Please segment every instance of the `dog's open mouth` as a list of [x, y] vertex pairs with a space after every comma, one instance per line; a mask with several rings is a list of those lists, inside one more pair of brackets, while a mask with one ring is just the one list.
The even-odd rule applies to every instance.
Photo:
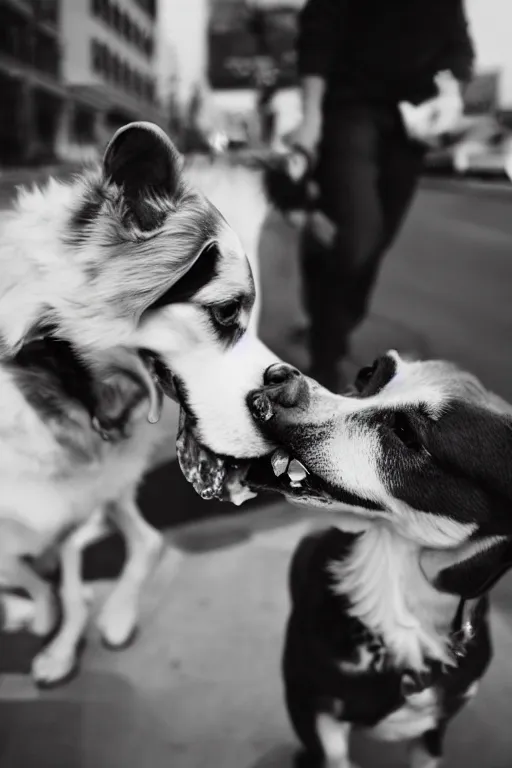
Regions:
[[237, 459], [230, 457], [216, 455], [198, 442], [193, 434], [189, 419], [182, 409], [176, 446], [179, 464], [186, 480], [191, 483], [197, 493], [205, 500], [215, 499], [229, 502], [239, 505], [254, 497], [261, 491], [277, 492], [294, 497], [319, 497], [324, 495], [321, 481], [309, 472], [300, 461], [294, 458], [283, 448], [277, 448], [269, 454], [253, 459]]
[[215, 499], [230, 502], [239, 505], [257, 494], [245, 483], [250, 464], [247, 460], [238, 461], [233, 458], [217, 455], [201, 444], [196, 439], [191, 428], [190, 419], [182, 408], [180, 414], [180, 421], [176, 443], [177, 455], [181, 470], [186, 480], [193, 486], [195, 491], [205, 500]]
[[272, 453], [257, 459], [250, 461], [246, 472], [245, 483], [255, 492], [263, 491], [280, 493], [290, 498], [305, 498], [309, 499], [318, 498], [323, 498], [327, 495], [324, 483], [320, 478], [308, 470], [300, 460], [295, 457], [286, 449], [278, 446]]

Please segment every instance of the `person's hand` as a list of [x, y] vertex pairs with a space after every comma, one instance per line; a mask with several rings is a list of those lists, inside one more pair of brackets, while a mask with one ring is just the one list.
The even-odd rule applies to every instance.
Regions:
[[320, 112], [317, 114], [312, 114], [304, 117], [296, 128], [283, 138], [286, 145], [299, 147], [305, 151], [310, 157], [314, 158], [321, 138], [322, 128], [322, 117]]
[[416, 106], [406, 102], [399, 103], [399, 108], [406, 131], [411, 138], [431, 147], [437, 147], [442, 136], [456, 132], [460, 126], [463, 115], [464, 107], [460, 86], [450, 72], [439, 72], [435, 79], [438, 90], [438, 94], [431, 99]]
[[455, 132], [460, 125], [464, 110], [464, 105], [460, 85], [450, 72], [446, 71], [437, 74], [435, 80], [438, 90], [438, 96], [434, 98], [434, 112], [432, 124], [432, 134], [439, 136]]

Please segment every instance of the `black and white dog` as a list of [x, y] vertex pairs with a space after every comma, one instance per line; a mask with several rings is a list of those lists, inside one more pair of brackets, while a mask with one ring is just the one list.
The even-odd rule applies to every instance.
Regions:
[[[122, 574], [96, 618], [103, 639], [110, 648], [122, 648], [136, 636], [142, 592], [162, 550], [162, 537], [145, 522], [136, 503], [137, 489], [163, 436], [156, 428], [165, 394], [186, 401], [188, 417], [179, 438], [188, 445], [194, 437], [222, 456], [251, 457], [268, 450], [268, 444], [256, 427], [246, 405], [247, 390], [260, 384], [265, 368], [277, 358], [248, 332], [255, 295], [254, 278], [242, 243], [216, 207], [188, 182], [179, 153], [160, 127], [147, 123], [132, 123], [120, 129], [108, 144], [102, 164], [67, 183], [52, 180], [40, 189], [21, 190], [13, 210], [1, 215], [0, 232], [0, 595], [9, 628], [16, 627], [20, 612], [16, 591], [22, 590], [30, 600], [24, 616], [43, 647], [33, 660], [33, 679], [44, 688], [61, 683], [76, 671], [78, 654], [91, 614], [81, 578], [83, 550], [113, 526], [123, 535], [128, 553]], [[209, 472], [195, 472], [180, 452], [189, 478], [204, 496], [236, 491], [219, 458]], [[59, 562], [62, 574], [59, 598], [43, 575], [42, 562]]]
[[287, 628], [283, 666], [287, 706], [295, 731], [305, 747], [308, 765], [348, 768], [348, 737], [352, 728], [362, 729], [383, 740], [409, 742], [411, 768], [435, 768], [441, 758], [443, 735], [450, 720], [473, 694], [492, 657], [488, 620], [488, 591], [512, 563], [512, 412], [507, 404], [485, 390], [477, 379], [444, 362], [408, 362], [392, 351], [359, 374], [354, 397], [334, 395], [287, 365], [273, 365], [265, 372], [265, 386], [249, 394], [248, 403], [265, 436], [279, 447], [269, 458], [253, 463], [247, 479], [252, 486], [282, 491], [290, 500], [340, 511], [339, 526], [304, 538], [293, 557], [290, 576], [291, 612]]

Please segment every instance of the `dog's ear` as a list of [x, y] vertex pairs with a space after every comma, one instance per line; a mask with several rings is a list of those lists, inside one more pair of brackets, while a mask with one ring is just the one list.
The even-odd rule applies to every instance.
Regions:
[[453, 475], [461, 478], [472, 486], [482, 500], [481, 511], [473, 520], [478, 524], [480, 535], [512, 535], [512, 418], [509, 413], [502, 413], [479, 404], [462, 402], [452, 404], [441, 417], [436, 427], [429, 431], [424, 445], [438, 464]]
[[428, 550], [423, 553], [421, 561], [422, 568], [430, 583], [441, 591], [459, 596], [464, 599], [472, 599], [478, 597], [491, 589], [497, 582], [512, 566], [512, 537], [495, 536], [484, 538], [474, 539], [457, 550], [443, 551]]
[[168, 136], [157, 125], [147, 122], [135, 122], [127, 125], [117, 131], [108, 145], [103, 160], [103, 170], [106, 178], [122, 188], [129, 208], [137, 215], [148, 199], [154, 197], [175, 198], [181, 188], [183, 162], [182, 157]]
[[473, 488], [470, 498], [475, 502], [469, 510], [469, 520], [477, 526], [471, 538], [459, 549], [424, 553], [422, 565], [429, 579], [438, 589], [469, 599], [488, 591], [512, 566], [512, 419], [508, 411], [496, 408], [497, 400], [490, 398], [488, 402], [477, 404], [465, 402], [455, 403], [441, 416], [438, 429], [431, 430], [426, 446], [439, 464]]

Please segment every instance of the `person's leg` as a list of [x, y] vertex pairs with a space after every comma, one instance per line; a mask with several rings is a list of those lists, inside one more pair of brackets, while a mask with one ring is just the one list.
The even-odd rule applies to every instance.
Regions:
[[358, 288], [355, 293], [357, 303], [356, 316], [361, 320], [365, 317], [372, 292], [384, 255], [396, 240], [414, 197], [423, 165], [424, 151], [419, 144], [411, 142], [405, 134], [397, 111], [385, 120], [388, 124], [382, 135], [380, 167], [378, 187], [383, 219], [383, 239], [373, 259], [369, 261], [367, 269], [361, 272]]
[[332, 388], [336, 379], [337, 360], [343, 358], [347, 352], [349, 336], [365, 316], [370, 296], [383, 255], [394, 239], [412, 199], [422, 165], [423, 151], [407, 139], [400, 123], [397, 111], [388, 109], [350, 109], [330, 117], [327, 122], [318, 173], [323, 210], [332, 227], [315, 225], [315, 215], [303, 235], [303, 276], [305, 305], [311, 321], [311, 347], [312, 373]]
[[349, 335], [359, 319], [358, 298], [355, 294], [359, 278], [373, 261], [384, 236], [384, 222], [379, 190], [379, 137], [380, 127], [374, 113], [370, 109], [354, 108], [327, 115], [316, 179], [320, 189], [319, 212], [312, 215], [303, 233], [302, 248], [302, 277], [305, 308], [309, 316], [310, 334], [311, 374], [331, 389], [336, 387], [336, 372], [339, 361], [346, 355]]

